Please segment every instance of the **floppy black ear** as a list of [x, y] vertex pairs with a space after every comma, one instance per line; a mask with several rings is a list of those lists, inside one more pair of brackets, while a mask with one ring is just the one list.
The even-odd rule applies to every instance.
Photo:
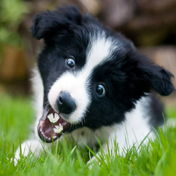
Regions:
[[65, 4], [65, 6], [61, 8], [57, 8], [57, 10], [53, 11], [48, 11], [41, 13], [36, 14], [34, 18], [32, 27], [31, 29], [33, 37], [37, 39], [46, 38], [50, 36], [60, 32], [61, 33], [64, 31], [71, 29], [73, 29], [75, 25], [77, 25], [81, 24], [82, 20], [82, 16], [79, 10], [76, 6], [66, 6]]
[[145, 91], [143, 92], [149, 92], [150, 90], [154, 90], [161, 95], [167, 95], [171, 94], [174, 89], [174, 87], [171, 81], [171, 77], [175, 77], [170, 72], [163, 68], [153, 63], [146, 57], [142, 55], [138, 54], [134, 56], [133, 61], [133, 65], [135, 62], [135, 67], [133, 67], [133, 72], [131, 76], [130, 76], [133, 81], [135, 84], [135, 86], [140, 87]]
[[[170, 72], [163, 68], [158, 66], [158, 71], [157, 73], [154, 70], [153, 74], [153, 78], [151, 80], [151, 84], [154, 90], [161, 95], [167, 95], [171, 94], [174, 89], [174, 87], [171, 81], [171, 77], [175, 77]], [[156, 75], [155, 76], [155, 72], [156, 74]]]

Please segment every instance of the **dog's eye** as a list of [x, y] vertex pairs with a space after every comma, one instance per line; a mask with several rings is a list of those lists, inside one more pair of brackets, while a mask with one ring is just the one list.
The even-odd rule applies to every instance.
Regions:
[[105, 87], [101, 84], [100, 84], [96, 86], [96, 93], [98, 97], [103, 97], [104, 96], [106, 91], [105, 92]]
[[73, 58], [69, 58], [66, 60], [66, 64], [71, 68], [73, 68], [75, 66], [75, 62]]

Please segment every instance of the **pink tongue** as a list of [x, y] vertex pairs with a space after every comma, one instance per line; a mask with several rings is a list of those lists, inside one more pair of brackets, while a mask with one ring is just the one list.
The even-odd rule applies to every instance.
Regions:
[[41, 127], [42, 132], [46, 137], [51, 138], [52, 135], [53, 137], [53, 131], [54, 133], [53, 128], [54, 124], [51, 123], [48, 118], [46, 118], [43, 123]]

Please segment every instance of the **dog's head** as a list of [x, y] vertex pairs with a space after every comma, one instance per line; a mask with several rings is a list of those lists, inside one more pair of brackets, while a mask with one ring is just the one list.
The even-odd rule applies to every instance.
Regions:
[[78, 128], [85, 126], [94, 130], [103, 126], [109, 126], [115, 123], [121, 122], [124, 118], [124, 114], [134, 108], [136, 101], [149, 92], [153, 90], [162, 95], [169, 95], [174, 89], [170, 79], [173, 75], [169, 72], [161, 67], [157, 66], [144, 56], [138, 53], [132, 43], [121, 35], [113, 32], [103, 26], [90, 15], [83, 16], [76, 7], [66, 7], [52, 11], [48, 11], [43, 13], [37, 14], [33, 22], [32, 33], [36, 39], [44, 39], [45, 46], [38, 58], [38, 66], [44, 86], [44, 94], [43, 115], [39, 122], [38, 128], [39, 134], [47, 143], [60, 137], [63, 132], [70, 132]]

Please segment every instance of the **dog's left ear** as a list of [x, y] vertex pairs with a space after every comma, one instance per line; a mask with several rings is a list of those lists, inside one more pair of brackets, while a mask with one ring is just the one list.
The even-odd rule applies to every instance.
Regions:
[[65, 34], [69, 29], [71, 33], [76, 25], [80, 25], [82, 22], [82, 16], [79, 10], [76, 6], [69, 6], [65, 5], [64, 7], [57, 8], [57, 10], [53, 11], [48, 11], [36, 14], [33, 20], [33, 24], [31, 30], [33, 37], [39, 40], [40, 39], [44, 38], [45, 39], [55, 36], [55, 34]]
[[152, 90], [154, 90], [161, 95], [167, 95], [171, 94], [174, 89], [174, 87], [171, 81], [171, 78], [174, 77], [170, 72], [163, 68], [153, 63], [146, 57], [142, 55], [138, 54], [135, 54], [132, 59], [129, 59], [132, 61], [130, 67], [130, 73], [128, 69], [128, 75], [131, 83], [135, 83], [133, 84], [135, 90], [135, 87], [143, 91], [144, 92], [148, 92]]

